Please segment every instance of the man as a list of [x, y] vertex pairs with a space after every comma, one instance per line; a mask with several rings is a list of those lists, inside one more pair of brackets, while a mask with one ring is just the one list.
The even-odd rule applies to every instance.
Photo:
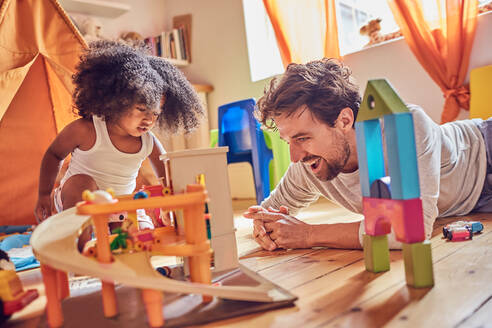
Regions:
[[[315, 246], [324, 246], [342, 248], [360, 248], [364, 225], [360, 222], [313, 225], [306, 224], [291, 215], [323, 196], [356, 213], [362, 213], [362, 199], [359, 178], [355, 130], [354, 126], [361, 100], [358, 87], [352, 79], [349, 69], [334, 59], [324, 59], [303, 65], [290, 64], [282, 77], [272, 80], [269, 88], [258, 102], [257, 114], [261, 122], [268, 127], [278, 129], [281, 137], [289, 144], [292, 163], [277, 187], [260, 206], [252, 206], [244, 216], [254, 220], [253, 237], [264, 249], [271, 250], [278, 248], [307, 248]], [[426, 237], [430, 238], [436, 217], [464, 215], [472, 211], [492, 212], [492, 120], [469, 120], [454, 122], [439, 126], [430, 119], [419, 106], [409, 105], [414, 121], [422, 204]], [[391, 232], [388, 239], [390, 248], [402, 248]]]

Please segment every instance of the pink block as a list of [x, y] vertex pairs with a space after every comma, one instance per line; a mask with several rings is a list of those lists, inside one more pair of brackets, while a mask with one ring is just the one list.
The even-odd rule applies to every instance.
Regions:
[[425, 240], [425, 234], [423, 218], [422, 203], [420, 198], [405, 200], [382, 199], [376, 198], [369, 198], [363, 197], [363, 209], [365, 217], [365, 226], [367, 234], [375, 236], [389, 233], [392, 225], [395, 232], [396, 239], [401, 242], [406, 243], [413, 243]]
[[391, 212], [387, 210], [387, 206], [392, 207], [394, 206], [390, 203], [382, 201], [386, 199], [384, 199], [363, 197], [363, 212], [365, 219], [365, 233], [372, 236], [377, 236], [389, 234], [391, 231], [391, 216], [387, 214]]

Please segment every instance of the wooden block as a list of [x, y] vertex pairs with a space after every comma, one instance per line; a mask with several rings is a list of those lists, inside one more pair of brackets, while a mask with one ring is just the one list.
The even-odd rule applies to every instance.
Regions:
[[375, 180], [371, 185], [370, 190], [370, 197], [373, 198], [380, 198], [391, 199], [391, 178], [388, 176]]
[[421, 198], [414, 198], [416, 199], [401, 200], [397, 200], [400, 206], [399, 211], [392, 216], [391, 223], [395, 232], [396, 239], [401, 242], [410, 244], [411, 243], [421, 242], [425, 240], [425, 234], [422, 203]]
[[420, 197], [419, 176], [418, 171], [416, 150], [413, 118], [411, 113], [398, 113], [384, 116], [385, 132], [389, 171], [391, 178], [392, 199], [411, 199]]
[[391, 233], [391, 223], [392, 211], [388, 211], [387, 207], [388, 202], [385, 202], [381, 199], [375, 198], [371, 198], [363, 197], [363, 209], [365, 230], [366, 234], [373, 236], [377, 236], [386, 235]]
[[423, 220], [422, 203], [420, 198], [405, 200], [400, 200], [363, 197], [363, 207], [365, 230], [368, 235], [377, 236], [383, 235], [391, 232], [391, 227], [393, 227], [395, 234], [397, 240], [404, 243], [413, 243], [420, 242], [425, 240], [425, 232]]
[[403, 243], [403, 254], [405, 270], [407, 285], [416, 288], [432, 287], [434, 284], [433, 269], [431, 249], [431, 245], [430, 241], [426, 240], [427, 241], [410, 244]]
[[368, 271], [378, 273], [376, 272], [388, 271], [390, 268], [389, 251], [388, 244], [387, 235], [377, 236], [371, 236], [364, 233], [363, 237], [364, 259], [367, 272]]
[[357, 149], [358, 155], [360, 182], [361, 180], [362, 195], [366, 197], [370, 197], [370, 187], [373, 182], [381, 177], [385, 176], [384, 160], [382, 142], [381, 128], [379, 119], [360, 122], [355, 123], [356, 129]]
[[357, 117], [356, 121], [360, 122], [382, 117], [389, 114], [394, 113], [408, 112], [408, 109], [396, 92], [387, 80], [383, 79], [376, 79], [374, 80], [369, 80], [366, 87], [363, 99]]

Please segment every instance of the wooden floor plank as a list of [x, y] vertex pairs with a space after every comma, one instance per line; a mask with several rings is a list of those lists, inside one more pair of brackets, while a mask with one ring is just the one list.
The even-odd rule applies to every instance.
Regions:
[[487, 327], [491, 326], [492, 310], [492, 295], [482, 304], [477, 308], [475, 312], [465, 318], [459, 323], [455, 326], [456, 328], [475, 327]]
[[[360, 304], [367, 301], [388, 289], [398, 286], [405, 286], [405, 278], [401, 252], [394, 250], [391, 254], [391, 270], [385, 273], [375, 274], [366, 271], [362, 259], [348, 266], [290, 290], [300, 298], [296, 303], [298, 310], [283, 310], [277, 314], [265, 314], [265, 322], [272, 322], [271, 315], [277, 316], [274, 326], [314, 326], [334, 319], [342, 313], [351, 310], [357, 312]], [[450, 256], [468, 243], [472, 243], [476, 241], [466, 242], [446, 242], [440, 235], [441, 226], [437, 226], [432, 242], [433, 252], [433, 262], [438, 262], [445, 258]], [[297, 263], [301, 272], [303, 257], [272, 267], [261, 274], [270, 279], [266, 272], [275, 277], [275, 282], [281, 285], [284, 278], [281, 275], [282, 271], [287, 277]], [[482, 220], [486, 231], [492, 230], [491, 220]], [[318, 270], [316, 266], [321, 264], [312, 263], [309, 270]], [[457, 220], [455, 219], [444, 220], [444, 223]], [[291, 270], [286, 270], [286, 265], [291, 266]], [[483, 234], [474, 239], [483, 238]], [[420, 292], [411, 292], [418, 296]], [[477, 218], [472, 216], [467, 219]], [[300, 281], [304, 280], [301, 275]], [[343, 250], [342, 254], [348, 252]]]
[[316, 252], [316, 250], [310, 249], [297, 249], [293, 250], [277, 250], [272, 252], [263, 250], [257, 252], [253, 255], [244, 256], [240, 260], [241, 263], [246, 266], [251, 270], [261, 273], [263, 276], [263, 272], [269, 268], [273, 267], [277, 267], [283, 263], [288, 262], [294, 259], [302, 257], [312, 253]]
[[492, 286], [489, 282], [492, 275], [492, 232], [489, 232], [472, 241], [466, 243], [451, 255], [434, 264], [434, 272], [436, 279], [436, 284], [433, 288], [416, 290], [408, 287], [403, 283], [388, 289], [366, 302], [359, 304], [360, 312], [347, 312], [336, 320], [331, 322], [323, 322], [322, 325], [347, 326], [379, 327], [386, 323], [389, 327], [435, 327], [437, 322], [441, 327], [451, 327], [471, 316], [475, 311], [492, 297]]
[[284, 262], [278, 266], [274, 266], [260, 272], [260, 274], [270, 280], [275, 282], [282, 287], [289, 290], [300, 289], [302, 285], [321, 278], [356, 262], [362, 260], [363, 256], [362, 251], [355, 250], [341, 253], [340, 250], [330, 249], [324, 249]]

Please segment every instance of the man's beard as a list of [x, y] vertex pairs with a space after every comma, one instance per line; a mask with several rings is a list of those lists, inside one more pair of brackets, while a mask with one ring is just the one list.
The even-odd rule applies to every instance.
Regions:
[[346, 164], [349, 158], [351, 153], [349, 145], [347, 141], [343, 140], [342, 148], [339, 157], [335, 160], [330, 163], [323, 157], [320, 158], [323, 163], [318, 164], [320, 165], [325, 164], [325, 169], [315, 174], [318, 179], [322, 181], [329, 181], [333, 179], [339, 175], [342, 171]]

